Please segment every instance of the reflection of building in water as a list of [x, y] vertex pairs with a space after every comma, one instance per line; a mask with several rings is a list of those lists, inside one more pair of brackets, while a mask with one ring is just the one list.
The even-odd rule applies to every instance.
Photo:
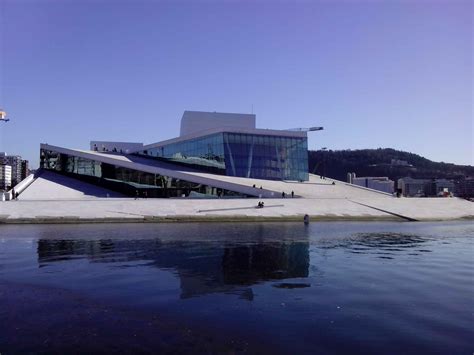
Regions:
[[163, 242], [159, 239], [143, 240], [55, 240], [41, 239], [38, 243], [38, 256], [40, 267], [53, 262], [62, 262], [83, 256], [92, 262], [103, 263], [122, 263], [142, 261], [139, 266], [143, 267], [143, 264], [173, 271], [179, 276], [181, 288], [181, 297], [185, 298], [205, 294], [219, 292], [237, 293], [243, 298], [252, 299], [252, 291], [247, 287], [263, 281], [307, 277], [309, 266], [309, 242], [276, 242], [251, 244], [247, 245], [222, 242]]
[[285, 244], [281, 243], [261, 244], [231, 248], [226, 248], [223, 258], [223, 271], [225, 283], [249, 285], [256, 283], [262, 280], [304, 277], [308, 277], [309, 259], [308, 243], [303, 242]]

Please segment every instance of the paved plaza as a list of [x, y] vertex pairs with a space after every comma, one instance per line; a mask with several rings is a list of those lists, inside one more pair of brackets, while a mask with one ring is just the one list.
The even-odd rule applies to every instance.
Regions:
[[[358, 219], [365, 220], [394, 219], [402, 221], [411, 220], [451, 220], [465, 218], [474, 218], [474, 206], [471, 202], [457, 198], [396, 198], [386, 194], [329, 179], [323, 179], [312, 174], [309, 181], [301, 183], [261, 180], [219, 176], [224, 181], [234, 184], [241, 184], [245, 189], [262, 186], [273, 197], [205, 199], [175, 198], [165, 199], [134, 199], [73, 179], [45, 171], [27, 188], [20, 195], [18, 200], [0, 203], [0, 222], [7, 223], [83, 222], [120, 221], [136, 221], [217, 220], [221, 221], [244, 220], [302, 220], [306, 213], [314, 220], [321, 219]], [[265, 208], [256, 208], [258, 201], [264, 201]], [[287, 197], [281, 198], [283, 190]], [[296, 195], [291, 199], [291, 190]]]

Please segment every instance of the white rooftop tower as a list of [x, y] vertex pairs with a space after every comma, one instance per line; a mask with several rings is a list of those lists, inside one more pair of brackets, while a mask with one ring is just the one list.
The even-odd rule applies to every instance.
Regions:
[[215, 129], [217, 127], [233, 128], [256, 129], [256, 114], [227, 113], [211, 112], [189, 111], [185, 111], [181, 119], [180, 136], [184, 136], [211, 129]]

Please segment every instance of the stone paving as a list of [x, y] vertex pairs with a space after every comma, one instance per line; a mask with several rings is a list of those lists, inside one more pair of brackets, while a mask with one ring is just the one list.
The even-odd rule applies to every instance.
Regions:
[[397, 219], [402, 221], [404, 217], [419, 220], [448, 220], [464, 218], [474, 218], [474, 204], [468, 201], [456, 198], [396, 198], [389, 195], [351, 186], [339, 181], [327, 179], [311, 176], [310, 181], [302, 183], [233, 178], [233, 182], [240, 180], [249, 186], [256, 184], [257, 188], [264, 183], [268, 190], [284, 190], [288, 197], [293, 190], [300, 197], [290, 198], [264, 198], [265, 208], [256, 208], [259, 198], [235, 199], [191, 199], [187, 198], [165, 199], [141, 199], [125, 198], [103, 189], [67, 178], [60, 183], [49, 175], [43, 175], [21, 194], [19, 200], [0, 203], [0, 222], [49, 222], [114, 221], [212, 220], [249, 220], [282, 219], [301, 220], [306, 213], [314, 219]]
[[[159, 199], [137, 200], [125, 198], [88, 199], [55, 201], [51, 200], [22, 200], [0, 203], [0, 220], [7, 221], [36, 219], [39, 221], [47, 219], [68, 219], [72, 220], [111, 219], [136, 220], [155, 218], [201, 219], [252, 218], [256, 219], [275, 218], [281, 218], [302, 219], [303, 214], [309, 214], [312, 218], [333, 219], [394, 219], [392, 214], [381, 211], [380, 209], [419, 220], [446, 220], [464, 218], [474, 218], [473, 203], [455, 198], [443, 199], [439, 198], [427, 199], [359, 199], [355, 200], [327, 198], [311, 199], [292, 198], [278, 199], [265, 199], [265, 208], [256, 208], [258, 199], [230, 199], [208, 200], [173, 199]], [[375, 206], [377, 209], [364, 206], [357, 203]]]

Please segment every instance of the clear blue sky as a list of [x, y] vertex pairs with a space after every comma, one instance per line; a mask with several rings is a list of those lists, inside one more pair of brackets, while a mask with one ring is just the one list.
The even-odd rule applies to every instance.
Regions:
[[473, 9], [471, 1], [407, 1], [180, 1], [0, 0], [1, 61], [0, 104], [8, 113], [12, 121], [0, 128], [0, 150], [20, 154], [37, 166], [40, 142], [75, 148], [87, 148], [89, 140], [137, 141], [149, 143], [177, 136], [183, 110], [194, 110], [249, 113], [253, 105], [258, 127], [279, 129], [322, 125], [326, 130], [310, 135], [309, 148], [349, 149], [391, 147], [416, 153], [433, 160], [473, 165]]

